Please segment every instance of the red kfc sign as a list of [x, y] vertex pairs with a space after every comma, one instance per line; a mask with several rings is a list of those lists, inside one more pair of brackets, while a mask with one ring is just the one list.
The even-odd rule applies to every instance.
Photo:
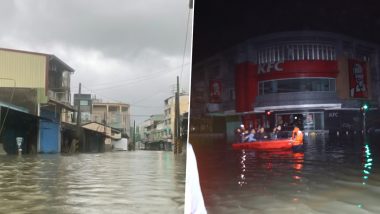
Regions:
[[350, 60], [348, 61], [350, 88], [350, 97], [355, 98], [366, 98], [368, 97], [367, 78], [367, 67], [366, 62], [362, 61], [354, 60]]
[[222, 84], [220, 80], [211, 80], [210, 83], [209, 88], [210, 86], [210, 102], [213, 103], [217, 103], [221, 102]]

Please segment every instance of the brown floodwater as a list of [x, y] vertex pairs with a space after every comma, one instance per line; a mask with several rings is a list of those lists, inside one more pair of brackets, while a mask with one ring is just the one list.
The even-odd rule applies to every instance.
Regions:
[[185, 179], [185, 155], [175, 155], [171, 152], [159, 151], [134, 151], [132, 152], [111, 152], [95, 154], [79, 154], [67, 156], [58, 154], [50, 155], [0, 155], [0, 213], [106, 213], [183, 213], [184, 205]]

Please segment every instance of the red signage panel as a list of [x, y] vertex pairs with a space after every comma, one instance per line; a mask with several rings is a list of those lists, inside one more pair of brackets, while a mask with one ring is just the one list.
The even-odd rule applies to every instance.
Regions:
[[352, 59], [348, 60], [349, 78], [349, 88], [350, 92], [349, 93], [351, 98], [368, 98], [367, 77], [367, 66], [366, 62]]
[[313, 77], [327, 77], [336, 78], [338, 72], [338, 68], [337, 61], [309, 60], [303, 60], [299, 61], [288, 61], [268, 63], [259, 65], [258, 73], [260, 81], [265, 80], [279, 79], [288, 78]]
[[210, 103], [219, 103], [221, 102], [222, 84], [220, 80], [210, 80], [210, 85], [209, 83], [210, 91]]
[[253, 104], [258, 93], [257, 88], [258, 83], [257, 74], [257, 65], [249, 62], [245, 62], [237, 65], [235, 72], [235, 96], [236, 112], [244, 112], [253, 110]]

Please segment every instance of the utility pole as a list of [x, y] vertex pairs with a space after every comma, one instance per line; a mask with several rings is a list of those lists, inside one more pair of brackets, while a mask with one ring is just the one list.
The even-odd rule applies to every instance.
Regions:
[[136, 136], [135, 138], [136, 134], [136, 130], [135, 121], [134, 119], [133, 132], [133, 139], [132, 150], [135, 150], [136, 144]]
[[107, 140], [107, 123], [106, 116], [107, 112], [104, 112], [104, 115], [103, 128], [104, 139], [102, 147], [103, 148], [105, 149], [101, 151], [104, 151], [106, 150], [105, 144], [106, 146]]
[[175, 136], [174, 137], [175, 143], [174, 152], [175, 154], [179, 154], [182, 153], [182, 145], [180, 133], [180, 110], [179, 91], [179, 76], [177, 76], [177, 90], [175, 94], [175, 121], [174, 132]]
[[78, 103], [77, 112], [78, 110], [77, 115], [77, 124], [78, 128], [79, 128], [81, 121], [80, 122], [81, 118], [80, 108], [81, 92], [81, 83], [79, 83], [79, 87], [78, 96], [79, 100], [78, 98]]
[[[77, 121], [77, 136], [78, 142], [76, 143], [79, 143], [81, 138], [80, 126], [81, 122], [80, 123], [81, 116], [80, 112], [81, 112], [80, 106], [81, 94], [81, 83], [79, 83], [78, 99], [77, 114], [76, 123]], [[83, 141], [83, 151], [86, 151], [86, 143], [87, 142]]]

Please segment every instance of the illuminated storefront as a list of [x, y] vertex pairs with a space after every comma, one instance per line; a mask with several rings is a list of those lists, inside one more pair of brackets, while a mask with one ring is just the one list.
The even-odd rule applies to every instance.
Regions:
[[[323, 32], [303, 32], [280, 33], [254, 38], [216, 55], [200, 63], [193, 65], [191, 104], [191, 118], [204, 117], [226, 117], [226, 132], [231, 132], [231, 128], [242, 122], [248, 127], [264, 126], [269, 129], [279, 124], [290, 127], [296, 123], [302, 126], [302, 130], [323, 131], [334, 131], [342, 129], [355, 130], [361, 130], [361, 113], [358, 108], [364, 103], [369, 103], [372, 112], [376, 112], [380, 98], [380, 92], [379, 46], [342, 35]], [[202, 95], [205, 91], [209, 91], [208, 96]], [[238, 117], [239, 121], [229, 119]]]

